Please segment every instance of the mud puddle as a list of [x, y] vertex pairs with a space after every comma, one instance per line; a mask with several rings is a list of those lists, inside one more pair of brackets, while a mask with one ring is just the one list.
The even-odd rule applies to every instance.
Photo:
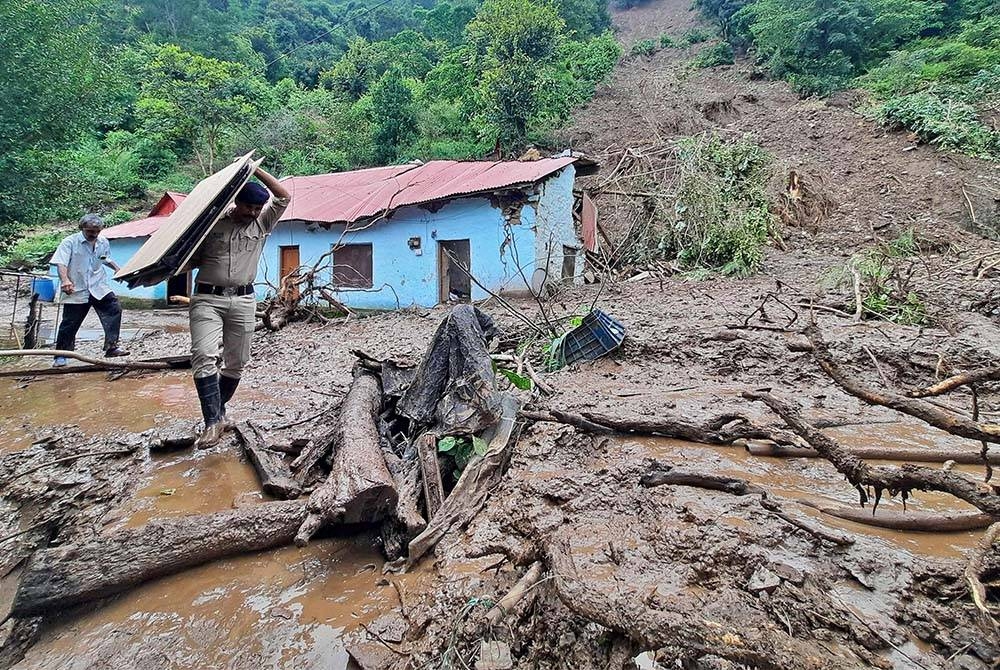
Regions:
[[[50, 627], [15, 668], [64, 670], [140, 668], [187, 669], [191, 668], [341, 670], [348, 664], [343, 637], [399, 604], [397, 592], [381, 575], [382, 558], [368, 535], [350, 539], [320, 539], [302, 549], [290, 547], [213, 563], [140, 586], [96, 610], [70, 616]], [[405, 594], [424, 575], [393, 576]]]
[[[699, 445], [677, 440], [651, 438], [630, 440], [634, 447], [652, 457], [679, 467], [741, 478], [763, 487], [771, 494], [790, 501], [805, 499], [815, 502], [831, 502], [846, 505], [858, 505], [857, 493], [828, 462], [817, 458], [779, 458], [755, 456], [738, 447], [719, 447]], [[899, 532], [845, 521], [804, 506], [789, 503], [791, 511], [807, 514], [827, 526], [851, 533], [881, 538], [912, 554], [941, 558], [963, 558], [981, 537], [982, 531], [942, 533]], [[837, 429], [837, 439], [846, 445], [854, 444], [870, 446], [951, 447], [970, 449], [968, 442], [934, 434], [907, 423], [863, 426], [864, 434], [853, 441], [843, 436], [858, 433], [858, 427]], [[976, 511], [971, 506], [946, 494], [915, 491], [905, 506], [907, 510], [930, 512], [936, 511], [967, 512]], [[902, 503], [885, 495], [879, 505], [879, 510], [903, 511]], [[962, 470], [981, 480], [982, 466], [956, 466], [955, 470]], [[887, 461], [870, 461], [877, 466], [899, 464]], [[722, 519], [740, 525], [742, 519]], [[940, 464], [927, 463], [925, 467], [940, 468]]]
[[27, 383], [13, 379], [0, 379], [0, 404], [3, 408], [0, 418], [0, 452], [15, 451], [29, 446], [38, 432], [50, 426], [75, 424], [86, 434], [96, 436], [122, 431], [141, 432], [168, 418], [197, 418], [198, 411], [193, 395], [189, 373], [169, 372], [137, 377], [126, 377], [109, 382], [105, 373], [71, 375], [36, 379]]

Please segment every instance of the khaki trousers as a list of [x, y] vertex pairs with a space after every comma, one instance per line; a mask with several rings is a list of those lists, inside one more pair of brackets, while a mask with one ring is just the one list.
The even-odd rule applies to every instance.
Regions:
[[191, 361], [195, 378], [209, 377], [220, 372], [217, 362], [222, 344], [222, 374], [238, 380], [245, 365], [249, 361], [252, 336], [255, 326], [256, 299], [253, 295], [241, 296], [218, 296], [207, 294], [195, 294], [191, 299], [189, 310], [190, 329], [192, 342]]

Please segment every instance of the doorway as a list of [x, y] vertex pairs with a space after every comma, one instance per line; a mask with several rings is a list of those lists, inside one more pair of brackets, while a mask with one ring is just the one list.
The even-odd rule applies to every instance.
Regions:
[[[285, 280], [297, 274], [300, 266], [300, 259], [299, 248], [296, 244], [295, 246], [281, 246], [279, 249], [280, 257], [279, 268], [279, 292], [282, 292], [285, 287]], [[298, 296], [299, 290], [297, 285], [293, 285], [290, 289], [290, 297], [295, 300]]]
[[471, 268], [471, 248], [469, 239], [438, 241], [439, 293], [439, 302], [471, 302], [471, 282], [470, 273]]

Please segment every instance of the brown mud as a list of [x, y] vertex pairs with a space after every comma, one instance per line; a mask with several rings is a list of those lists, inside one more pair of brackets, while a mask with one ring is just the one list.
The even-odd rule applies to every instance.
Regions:
[[[841, 521], [795, 503], [799, 498], [856, 506], [859, 494], [822, 459], [754, 458], [739, 447], [709, 447], [674, 440], [593, 436], [556, 424], [526, 425], [501, 484], [468, 527], [449, 534], [413, 575], [382, 575], [383, 560], [371, 535], [317, 539], [305, 549], [288, 548], [222, 561], [158, 580], [109, 600], [46, 620], [8, 621], [0, 627], [0, 668], [343, 668], [351, 647], [378, 668], [474, 668], [484, 641], [509, 644], [516, 668], [618, 669], [644, 651], [642, 667], [737, 668], [736, 643], [767, 643], [786, 668], [990, 669], [1000, 662], [1000, 641], [975, 608], [961, 575], [966, 559], [982, 533], [902, 533]], [[845, 297], [822, 279], [858, 249], [913, 227], [926, 252], [914, 283], [925, 294], [932, 324], [920, 328], [815, 314], [837, 354], [872, 385], [909, 389], [932, 382], [943, 362], [964, 370], [1000, 356], [1000, 334], [983, 299], [998, 287], [996, 277], [971, 275], [961, 264], [990, 246], [971, 233], [962, 185], [997, 181], [996, 167], [924, 147], [909, 150], [911, 137], [878, 129], [835, 97], [829, 101], [799, 100], [784, 83], [759, 80], [749, 63], [700, 71], [687, 67], [696, 46], [626, 60], [564, 135], [565, 141], [603, 161], [627, 148], [662, 144], [705, 130], [754, 135], [786, 168], [816, 175], [837, 207], [817, 226], [784, 230], [785, 250], [769, 249], [763, 274], [744, 279], [714, 277], [700, 283], [676, 276], [564, 290], [553, 302], [558, 315], [573, 314], [595, 302], [626, 325], [629, 339], [615, 356], [544, 375], [557, 392], [532, 407], [653, 418], [668, 411], [696, 422], [731, 410], [763, 425], [781, 423], [762, 405], [741, 399], [742, 390], [763, 388], [802, 405], [806, 417], [851, 423], [825, 432], [847, 446], [947, 447], [977, 452], [981, 446], [857, 400], [832, 385], [795, 333], [740, 327], [767, 293], [782, 290], [831, 304]], [[0, 388], [0, 537], [26, 531], [0, 544], [0, 603], [6, 607], [20, 565], [34, 547], [68, 542], [153, 519], [227, 509], [260, 501], [259, 486], [234, 439], [208, 451], [150, 455], [145, 448], [157, 431], [189, 429], [199, 414], [190, 382], [181, 372], [109, 378], [99, 373], [55, 379], [5, 380]], [[257, 333], [251, 363], [229, 412], [267, 427], [303, 421], [280, 434], [292, 438], [318, 429], [310, 419], [341, 397], [350, 383], [354, 347], [378, 357], [419, 360], [447, 309], [441, 306]], [[738, 477], [763, 487], [791, 516], [854, 538], [853, 545], [834, 545], [764, 509], [758, 495], [739, 496], [685, 486], [642, 487], [639, 481], [653, 459], [689, 470]], [[720, 633], [713, 653], [644, 646], [622, 630], [651, 612], [668, 613]], [[613, 16], [624, 45], [701, 24], [685, 0], [655, 0]], [[572, 575], [548, 571], [515, 610], [491, 626], [484, 615], [536, 560], [573, 566]], [[157, 333], [131, 345], [140, 358], [185, 353], [189, 345], [173, 311]], [[970, 509], [952, 497], [915, 491], [906, 509], [932, 512]], [[489, 300], [482, 307], [496, 317], [510, 340], [529, 337], [517, 320]], [[617, 202], [600, 200], [603, 223], [612, 237], [628, 228]], [[981, 420], [996, 423], [1000, 414], [996, 388], [981, 387]], [[959, 390], [939, 402], [970, 415], [970, 394]], [[47, 465], [57, 458], [96, 449], [129, 452]], [[583, 598], [603, 599], [589, 612], [607, 615], [603, 626], [580, 612]], [[899, 511], [902, 503], [885, 495], [878, 508]], [[785, 323], [777, 315], [750, 325], [775, 327]], [[525, 314], [535, 316], [533, 302], [512, 299]], [[981, 466], [955, 466], [980, 479]], [[148, 313], [130, 313], [138, 327]], [[881, 362], [880, 374], [862, 348]], [[796, 328], [811, 316], [803, 307]]]

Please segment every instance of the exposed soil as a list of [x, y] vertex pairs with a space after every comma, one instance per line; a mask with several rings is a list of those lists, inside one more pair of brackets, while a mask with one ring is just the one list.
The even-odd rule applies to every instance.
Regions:
[[[746, 668], [745, 650], [768, 649], [770, 667], [991, 668], [1000, 663], [1000, 635], [976, 610], [961, 576], [967, 557], [983, 531], [942, 534], [900, 533], [840, 521], [793, 502], [799, 499], [857, 504], [857, 492], [823, 459], [753, 458], [738, 447], [713, 447], [657, 438], [597, 437], [560, 424], [525, 425], [503, 481], [468, 527], [449, 534], [413, 575], [381, 575], [382, 561], [372, 535], [321, 538], [304, 550], [290, 548], [224, 561], [153, 582], [106, 603], [50, 618], [6, 622], [0, 668], [114, 667], [347, 668], [347, 648], [365, 668], [474, 668], [484, 641], [508, 643], [516, 668], [621, 668], [642, 652], [643, 667]], [[783, 230], [785, 250], [769, 249], [764, 272], [749, 279], [657, 277], [564, 290], [553, 302], [560, 315], [596, 303], [628, 327], [627, 343], [614, 356], [544, 375], [557, 392], [545, 400], [521, 393], [536, 409], [597, 410], [620, 416], [656, 417], [669, 412], [695, 422], [736, 411], [761, 424], [781, 424], [763, 405], [741, 399], [742, 390], [763, 388], [803, 406], [806, 416], [851, 424], [825, 431], [845, 445], [981, 448], [886, 409], [865, 405], [837, 388], [802, 347], [808, 308], [754, 310], [769, 292], [791, 304], [806, 300], [842, 306], [847, 293], [823, 286], [822, 277], [856, 250], [912, 227], [925, 253], [914, 285], [926, 298], [932, 325], [919, 327], [850, 319], [824, 310], [814, 315], [841, 361], [874, 386], [915, 387], [932, 382], [937, 374], [996, 361], [1000, 342], [989, 299], [998, 284], [989, 272], [977, 278], [969, 261], [993, 246], [970, 231], [970, 207], [982, 225], [993, 211], [978, 187], [1000, 188], [995, 166], [917, 146], [905, 134], [884, 132], [836, 99], [799, 101], [785, 84], [757, 79], [750, 64], [691, 71], [696, 46], [627, 60], [563, 136], [568, 143], [602, 160], [706, 130], [751, 134], [779, 160], [779, 178], [791, 168], [813, 177], [836, 207], [814, 225]], [[20, 562], [38, 545], [66, 542], [165, 516], [225, 509], [262, 500], [233, 440], [207, 452], [149, 456], [144, 448], [154, 433], [190, 429], [198, 413], [186, 375], [153, 373], [108, 380], [103, 374], [2, 380], [0, 536], [53, 520], [0, 545], [0, 605], [8, 602]], [[345, 392], [358, 347], [377, 357], [420, 359], [447, 307], [261, 331], [231, 413], [271, 427], [314, 416]], [[740, 496], [692, 487], [639, 485], [652, 459], [696, 472], [734, 476], [762, 486], [794, 516], [855, 538], [849, 547], [830, 544], [767, 511], [755, 495]], [[613, 17], [623, 43], [681, 33], [700, 22], [684, 0], [656, 0]], [[149, 313], [131, 312], [131, 322], [159, 332], [132, 344], [141, 357], [184, 353], [189, 343], [176, 326], [151, 329]], [[550, 571], [512, 611], [491, 626], [485, 613], [537, 559]], [[662, 620], [714, 632], [712, 649], [643, 644]], [[16, 479], [10, 477], [69, 453], [132, 447], [132, 455], [84, 458]], [[597, 202], [610, 235], [627, 230], [628, 206], [607, 194]], [[907, 511], [971, 510], [947, 495], [915, 492]], [[481, 307], [496, 317], [508, 341], [527, 338], [526, 328], [491, 300]], [[981, 387], [981, 420], [997, 423], [999, 400], [989, 384]], [[970, 395], [960, 390], [940, 402], [969, 415]], [[312, 420], [284, 431], [289, 437], [319, 430]], [[536, 319], [534, 303], [516, 298], [512, 304]], [[981, 479], [980, 465], [955, 468]], [[898, 496], [879, 509], [902, 510]]]

